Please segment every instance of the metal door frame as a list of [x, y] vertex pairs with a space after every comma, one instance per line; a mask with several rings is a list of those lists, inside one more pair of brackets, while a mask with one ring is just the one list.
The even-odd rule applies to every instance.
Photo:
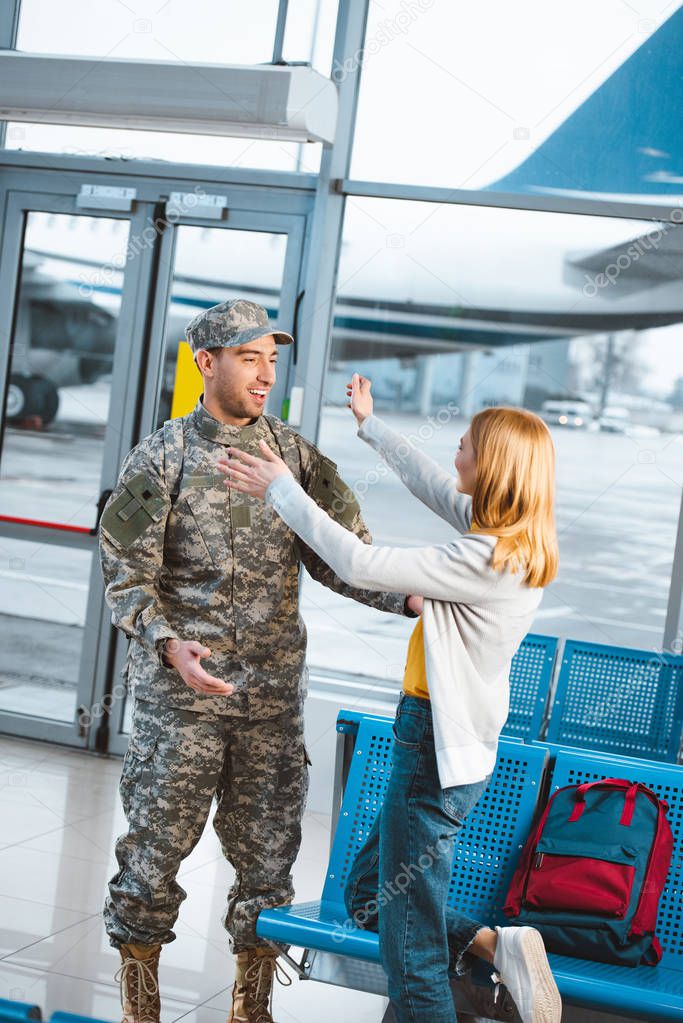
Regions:
[[[113, 174], [100, 160], [85, 171], [76, 165], [68, 170], [60, 160], [61, 168], [3, 166], [0, 159], [0, 223], [3, 231], [0, 252], [0, 394], [6, 393], [23, 254], [26, 213], [39, 212], [126, 220], [130, 224], [129, 241], [152, 223], [163, 221], [152, 242], [126, 262], [117, 328], [109, 418], [105, 435], [100, 490], [112, 488], [123, 457], [140, 438], [152, 431], [163, 351], [164, 325], [173, 274], [173, 258], [177, 228], [184, 225], [287, 234], [287, 242], [278, 319], [284, 329], [293, 330], [297, 298], [303, 275], [304, 251], [314, 196], [313, 191], [247, 185], [242, 180], [234, 185], [211, 177], [209, 168], [197, 168], [199, 180], [206, 188], [228, 193], [228, 216], [222, 221], [184, 215], [170, 223], [164, 219], [165, 204], [171, 191], [191, 191], [198, 180], [171, 179], [165, 167], [156, 179], [119, 166]], [[90, 725], [79, 733], [78, 722], [63, 722], [0, 710], [0, 732], [101, 751], [123, 752], [128, 738], [120, 730], [125, 702], [111, 694], [125, 657], [126, 640], [112, 626], [104, 596], [95, 535], [27, 525], [0, 523], [0, 536], [93, 551], [76, 705], [85, 710]], [[123, 185], [137, 189], [132, 211], [78, 208], [75, 199], [83, 183]], [[289, 366], [282, 366], [277, 391], [284, 394]], [[4, 418], [0, 423], [0, 441], [4, 432]]]

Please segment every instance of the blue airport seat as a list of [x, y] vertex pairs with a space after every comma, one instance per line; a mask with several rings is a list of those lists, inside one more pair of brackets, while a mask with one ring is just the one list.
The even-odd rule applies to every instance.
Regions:
[[559, 642], [556, 637], [528, 633], [512, 660], [510, 675], [510, 706], [509, 715], [503, 731], [503, 736], [515, 736], [529, 741], [540, 737]]
[[24, 1003], [0, 998], [0, 1023], [17, 1023], [28, 1020], [37, 1021], [42, 1020], [42, 1014], [39, 1006], [29, 1003]]
[[[504, 738], [517, 737], [522, 740], [531, 741], [540, 735], [556, 658], [559, 641], [557, 637], [528, 633], [512, 660], [510, 675], [510, 711], [503, 733]], [[338, 718], [337, 731], [355, 735], [362, 718], [384, 719], [380, 717], [346, 710]]]
[[367, 714], [361, 711], [345, 710], [339, 712], [337, 720], [336, 729], [337, 733], [344, 733], [356, 736], [361, 722], [365, 721], [367, 722], [374, 721], [379, 723], [383, 723], [390, 719], [384, 716]]
[[[348, 919], [342, 898], [349, 870], [370, 829], [383, 800], [389, 773], [393, 722], [387, 718], [356, 716], [352, 712], [340, 711], [339, 722], [350, 728], [357, 723], [357, 736], [321, 900], [262, 911], [257, 921], [258, 936], [276, 943], [379, 963], [379, 950], [377, 934], [354, 927]], [[547, 758], [546, 750], [502, 738], [499, 745], [497, 766], [488, 789], [467, 820], [467, 824], [456, 846], [449, 900], [464, 912], [492, 923], [501, 922], [500, 908], [520, 851], [531, 826]]]
[[104, 1021], [99, 1019], [60, 1011], [54, 1011], [51, 1016], [49, 1023], [108, 1023], [108, 1021]]
[[[615, 775], [643, 782], [667, 801], [675, 843], [670, 873], [661, 899], [657, 933], [665, 953], [658, 967], [641, 966], [636, 969], [554, 955], [549, 960], [565, 1003], [637, 1019], [679, 1021], [683, 1019], [683, 844], [683, 766], [537, 742], [529, 744], [501, 737], [497, 765], [490, 786], [469, 817], [456, 849], [448, 901], [470, 915], [494, 923], [507, 923], [500, 910], [519, 855], [531, 827], [538, 799], [549, 783], [554, 788]], [[388, 777], [392, 737], [391, 720], [342, 710], [338, 719], [338, 730], [354, 733], [356, 740], [321, 900], [262, 911], [257, 922], [257, 934], [277, 946], [301, 976], [386, 995], [386, 982], [380, 965], [377, 934], [355, 928], [347, 917], [342, 897], [351, 864], [367, 835], [383, 799]], [[284, 945], [306, 949], [300, 965], [291, 958]], [[546, 770], [549, 752], [555, 754], [551, 774]]]
[[[615, 754], [600, 750], [589, 750], [566, 744], [552, 743], [545, 740], [534, 740], [532, 744], [546, 750], [549, 755], [549, 765], [552, 770], [559, 753], [567, 752], [587, 755], [592, 759], [598, 759], [606, 761], [611, 764], [615, 764]], [[623, 760], [635, 761], [639, 766], [646, 765], [658, 766], [663, 762], [641, 758], [634, 758], [627, 754], [616, 757], [619, 762]]]
[[565, 644], [555, 697], [546, 737], [552, 743], [675, 763], [678, 755], [683, 724], [683, 656], [568, 640]]
[[551, 792], [565, 785], [573, 785], [608, 777], [621, 777], [644, 783], [669, 804], [668, 818], [674, 835], [674, 846], [671, 867], [660, 903], [657, 931], [663, 950], [662, 960], [656, 967], [642, 966], [631, 968], [555, 955], [548, 956], [563, 999], [576, 1005], [648, 1020], [683, 1020], [683, 855], [683, 767], [627, 757], [618, 757], [577, 750], [561, 750], [557, 753], [551, 780]]

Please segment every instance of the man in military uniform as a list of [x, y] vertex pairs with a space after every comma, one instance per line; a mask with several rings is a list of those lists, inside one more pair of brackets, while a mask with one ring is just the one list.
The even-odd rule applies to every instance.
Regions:
[[306, 631], [297, 606], [300, 562], [321, 584], [386, 612], [408, 613], [403, 595], [371, 593], [346, 586], [265, 504], [228, 490], [215, 462], [230, 444], [256, 454], [260, 438], [278, 451], [307, 492], [332, 515], [367, 542], [371, 542], [353, 495], [318, 449], [277, 418], [262, 413], [274, 380], [278, 345], [292, 342], [291, 336], [270, 326], [265, 309], [246, 300], [230, 300], [197, 315], [185, 331], [204, 381], [204, 392], [192, 414], [169, 422], [130, 451], [100, 522], [100, 555], [112, 620], [131, 640], [126, 669], [134, 698], [133, 723], [119, 787], [130, 830], [115, 845], [119, 869], [111, 881], [104, 911], [107, 933], [123, 959], [119, 974], [125, 1023], [155, 1023], [159, 1017], [158, 964], [161, 945], [176, 938], [172, 929], [185, 893], [175, 879], [181, 863], [199, 841], [216, 795], [215, 831], [236, 873], [223, 920], [238, 960], [229, 1022], [269, 1023], [275, 965], [274, 951], [257, 938], [254, 925], [261, 909], [292, 902], [291, 868], [299, 850], [310, 763], [303, 742]]

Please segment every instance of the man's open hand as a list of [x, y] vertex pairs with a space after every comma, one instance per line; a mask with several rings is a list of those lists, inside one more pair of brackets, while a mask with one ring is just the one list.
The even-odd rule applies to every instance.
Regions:
[[208, 674], [201, 665], [201, 658], [209, 657], [211, 653], [210, 649], [195, 641], [181, 641], [177, 639], [168, 639], [164, 646], [164, 658], [180, 675], [185, 683], [192, 689], [199, 693], [230, 696], [236, 690], [234, 686]]

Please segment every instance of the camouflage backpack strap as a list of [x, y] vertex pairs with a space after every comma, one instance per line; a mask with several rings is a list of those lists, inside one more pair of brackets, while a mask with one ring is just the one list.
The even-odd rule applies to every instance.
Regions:
[[164, 474], [168, 491], [173, 505], [179, 493], [183, 467], [184, 455], [184, 421], [182, 417], [166, 420], [163, 426], [164, 448]]
[[277, 429], [277, 424], [282, 422], [276, 418], [265, 414], [264, 420], [269, 428], [271, 435], [268, 444], [274, 447], [299, 482], [301, 478], [301, 459], [299, 449], [291, 429]]

